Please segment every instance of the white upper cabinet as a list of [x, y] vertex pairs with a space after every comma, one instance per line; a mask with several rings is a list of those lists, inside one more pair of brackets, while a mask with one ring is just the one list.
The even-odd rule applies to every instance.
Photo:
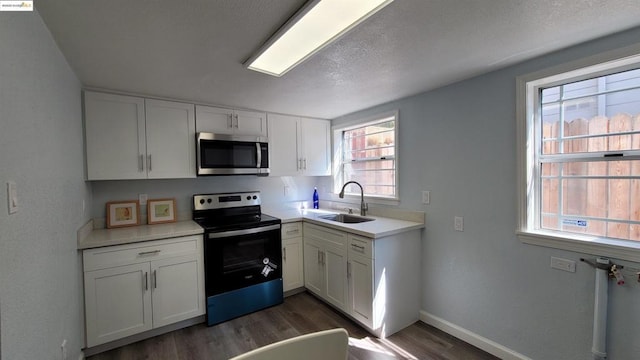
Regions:
[[209, 132], [219, 134], [261, 136], [267, 137], [267, 126], [266, 113], [250, 111], [229, 109], [198, 105], [196, 107], [196, 132]]
[[324, 176], [331, 174], [330, 149], [330, 122], [327, 120], [302, 118], [288, 115], [268, 114], [269, 121], [270, 171], [270, 176], [294, 176], [298, 175], [315, 176]]
[[145, 100], [146, 116], [147, 166], [148, 178], [182, 178], [195, 176], [195, 126], [194, 105], [190, 104], [147, 99]]
[[142, 179], [147, 177], [143, 167], [146, 160], [146, 144], [144, 99], [136, 97], [97, 93], [86, 91], [84, 95], [87, 174], [88, 180], [127, 179]]
[[161, 178], [184, 178], [195, 177], [195, 118], [194, 105], [182, 103], [147, 99], [136, 97], [86, 91], [84, 95], [87, 180], [107, 180]]
[[301, 118], [301, 133], [300, 137], [303, 151], [302, 162], [304, 174], [310, 176], [322, 176], [331, 175], [331, 159], [330, 136], [330, 122], [327, 120]]

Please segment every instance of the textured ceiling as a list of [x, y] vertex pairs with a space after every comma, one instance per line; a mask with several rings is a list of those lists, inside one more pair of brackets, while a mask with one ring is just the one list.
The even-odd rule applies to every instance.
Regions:
[[637, 0], [396, 0], [347, 34], [280, 78], [273, 77], [245, 69], [242, 63], [303, 4], [305, 0], [36, 0], [35, 5], [73, 69], [85, 86], [226, 106], [324, 118], [332, 118], [435, 88], [582, 42], [640, 25], [640, 7]]

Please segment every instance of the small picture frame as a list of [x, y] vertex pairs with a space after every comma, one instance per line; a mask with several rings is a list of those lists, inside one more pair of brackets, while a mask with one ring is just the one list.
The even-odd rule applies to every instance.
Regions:
[[106, 203], [106, 210], [107, 228], [134, 226], [139, 225], [140, 214], [139, 201], [137, 200], [129, 200], [125, 201], [114, 201]]
[[175, 198], [169, 198], [167, 199], [150, 199], [147, 204], [148, 224], [154, 224], [176, 222]]

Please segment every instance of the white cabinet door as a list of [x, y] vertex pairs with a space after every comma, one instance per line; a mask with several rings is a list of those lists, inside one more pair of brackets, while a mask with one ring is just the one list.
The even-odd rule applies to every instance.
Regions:
[[233, 134], [233, 110], [206, 106], [196, 105], [196, 132], [209, 132], [219, 134]]
[[[369, 327], [373, 327], [373, 316], [372, 312], [373, 304], [373, 295], [372, 291], [373, 281], [373, 260], [365, 257], [349, 254], [348, 271], [349, 291], [348, 312], [359, 321]], [[379, 299], [381, 302], [385, 299]], [[384, 294], [379, 295], [384, 297]]]
[[196, 176], [195, 167], [195, 112], [193, 104], [146, 99], [145, 104], [146, 112], [147, 164], [148, 178], [191, 178]]
[[195, 317], [205, 312], [204, 297], [204, 280], [199, 267], [199, 261], [196, 254], [159, 260], [151, 262], [153, 313], [153, 327], [159, 327]]
[[347, 296], [347, 257], [343, 250], [339, 250], [332, 247], [327, 246], [324, 251], [323, 256], [323, 260], [325, 275], [325, 284], [324, 293], [327, 300], [339, 309], [346, 310]]
[[324, 270], [321, 257], [322, 255], [322, 251], [318, 243], [304, 240], [304, 275], [305, 287], [310, 291], [320, 296], [323, 296], [324, 278]]
[[85, 288], [85, 304], [87, 331], [87, 346], [90, 347], [142, 332], [152, 328], [152, 318], [149, 262], [86, 272], [84, 276]]
[[209, 132], [218, 134], [267, 136], [267, 124], [266, 113], [260, 112], [227, 109], [207, 106], [196, 105], [196, 132]]
[[146, 147], [144, 98], [100, 93], [85, 91], [84, 95], [87, 180], [138, 179], [146, 178]]
[[273, 114], [268, 114], [269, 133], [270, 169], [270, 176], [294, 176], [299, 175], [300, 158], [298, 145], [299, 123], [299, 118], [293, 116]]
[[283, 285], [284, 291], [288, 291], [294, 289], [304, 286], [303, 253], [302, 237], [294, 237], [296, 238], [282, 239], [283, 247]]
[[234, 135], [253, 135], [266, 137], [268, 135], [267, 126], [267, 120], [266, 113], [262, 112], [258, 112], [241, 110], [234, 110]]
[[304, 174], [308, 176], [323, 176], [331, 174], [330, 127], [330, 123], [328, 120], [310, 119], [301, 118], [301, 142], [303, 149], [303, 164]]

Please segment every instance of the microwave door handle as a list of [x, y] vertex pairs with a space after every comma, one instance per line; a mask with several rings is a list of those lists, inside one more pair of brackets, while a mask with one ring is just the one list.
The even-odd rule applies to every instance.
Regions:
[[261, 158], [261, 144], [258, 142], [256, 142], [257, 161], [257, 168], [261, 168], [262, 159]]

